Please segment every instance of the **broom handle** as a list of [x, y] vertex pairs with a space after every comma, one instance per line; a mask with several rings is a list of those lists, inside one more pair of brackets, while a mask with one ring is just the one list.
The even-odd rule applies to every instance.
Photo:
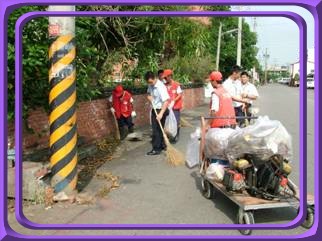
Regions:
[[[156, 118], [159, 124], [161, 130], [165, 139], [167, 139], [168, 142], [168, 138], [161, 124], [160, 120], [159, 120]], [[157, 113], [155, 108], [152, 104], [152, 107], [157, 118]]]
[[119, 127], [117, 119], [114, 112], [112, 111], [111, 111], [113, 116], [114, 122], [116, 126], [117, 131], [116, 129], [116, 136], [117, 140], [121, 140], [120, 135]]

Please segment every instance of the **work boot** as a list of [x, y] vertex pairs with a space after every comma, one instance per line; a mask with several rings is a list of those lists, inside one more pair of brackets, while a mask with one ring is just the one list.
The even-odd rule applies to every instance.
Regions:
[[129, 133], [133, 133], [134, 131], [134, 126], [132, 126], [128, 128]]
[[160, 155], [161, 153], [161, 151], [152, 150], [148, 152], [147, 155]]
[[176, 142], [176, 138], [174, 137], [170, 137], [168, 138], [170, 143], [173, 144], [177, 143]]
[[121, 140], [124, 140], [126, 137], [128, 133], [127, 129], [123, 127], [120, 127], [120, 136]]
[[166, 151], [167, 150], [167, 146], [165, 144], [162, 146], [162, 150]]

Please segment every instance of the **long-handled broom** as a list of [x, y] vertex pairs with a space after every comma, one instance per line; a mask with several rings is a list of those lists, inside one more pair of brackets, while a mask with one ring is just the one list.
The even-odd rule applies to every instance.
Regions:
[[194, 126], [192, 124], [182, 117], [180, 117], [180, 123], [181, 127], [187, 127], [194, 128]]
[[[164, 141], [166, 145], [167, 149], [166, 151], [167, 161], [170, 165], [176, 166], [183, 165], [185, 161], [184, 155], [170, 144], [169, 140], [159, 120], [157, 120], [159, 124], [161, 130], [163, 134]], [[153, 109], [157, 117], [157, 113], [154, 107], [153, 108]]]
[[116, 138], [119, 142], [121, 140], [119, 128], [118, 122], [114, 112], [112, 110], [111, 112], [113, 116], [113, 118], [116, 128]]

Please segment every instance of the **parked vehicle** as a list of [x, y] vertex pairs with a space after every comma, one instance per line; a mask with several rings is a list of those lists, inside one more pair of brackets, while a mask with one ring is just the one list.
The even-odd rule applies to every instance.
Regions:
[[281, 78], [278, 82], [278, 83], [283, 84], [289, 85], [288, 84], [290, 83], [291, 79], [289, 78]]
[[307, 89], [314, 89], [314, 78], [307, 78]]

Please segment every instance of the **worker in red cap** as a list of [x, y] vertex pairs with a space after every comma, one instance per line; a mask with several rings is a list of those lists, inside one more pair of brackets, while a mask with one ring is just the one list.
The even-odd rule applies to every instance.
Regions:
[[211, 84], [214, 89], [211, 96], [210, 109], [210, 115], [213, 117], [230, 117], [226, 118], [211, 119], [209, 123], [211, 128], [235, 128], [236, 125], [235, 112], [231, 95], [223, 88], [222, 83], [222, 74], [217, 71], [212, 71], [209, 77]]
[[135, 118], [136, 114], [133, 110], [133, 99], [131, 94], [127, 91], [123, 89], [122, 85], [117, 85], [114, 90], [113, 89], [112, 95], [109, 99], [109, 100], [112, 104], [113, 107], [111, 109], [117, 120], [119, 128], [121, 140], [122, 140], [126, 137], [128, 133], [133, 133], [134, 129], [134, 126], [132, 118]]
[[167, 88], [170, 98], [171, 101], [169, 105], [169, 109], [172, 109], [177, 121], [177, 133], [175, 137], [170, 138], [171, 143], [175, 143], [179, 140], [180, 126], [180, 116], [181, 110], [183, 106], [183, 92], [180, 86], [180, 84], [172, 79], [173, 73], [174, 72], [170, 69], [165, 69], [163, 73], [163, 77], [165, 81], [165, 84]]

